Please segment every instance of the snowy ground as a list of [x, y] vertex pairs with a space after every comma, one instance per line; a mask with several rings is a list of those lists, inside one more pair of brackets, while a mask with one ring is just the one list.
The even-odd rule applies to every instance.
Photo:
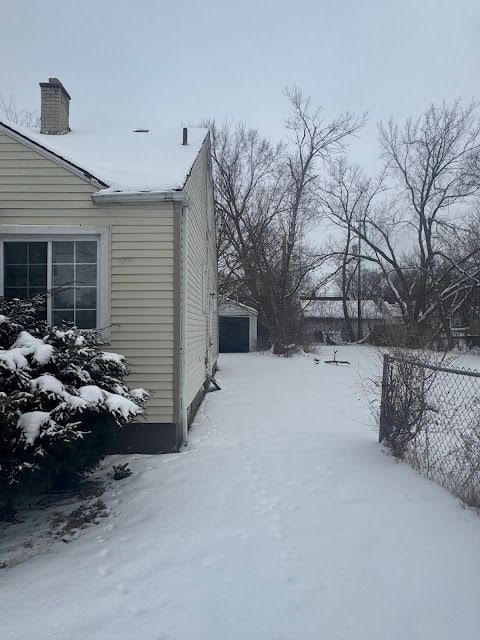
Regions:
[[[71, 544], [57, 543], [48, 552], [0, 573], [0, 638], [24, 640], [397, 640], [478, 640], [480, 632], [478, 597], [480, 590], [480, 518], [441, 488], [384, 454], [378, 444], [360, 382], [380, 364], [369, 347], [341, 348], [338, 357], [352, 361], [351, 368], [314, 364], [313, 357], [278, 358], [254, 354], [222, 356], [220, 362], [223, 391], [210, 394], [199, 412], [187, 450], [173, 456], [135, 456], [130, 463], [135, 475], [115, 484], [102, 496], [112, 514], [100, 525], [87, 529]], [[321, 360], [332, 355], [326, 347]]]

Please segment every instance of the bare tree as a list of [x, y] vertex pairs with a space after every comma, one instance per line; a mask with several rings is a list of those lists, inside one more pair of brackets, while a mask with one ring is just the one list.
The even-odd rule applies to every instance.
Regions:
[[306, 287], [309, 277], [323, 260], [307, 245], [306, 234], [315, 214], [317, 201], [315, 186], [319, 177], [320, 165], [334, 154], [344, 150], [346, 139], [358, 130], [364, 120], [347, 114], [328, 122], [321, 110], [312, 108], [311, 102], [297, 88], [286, 91], [291, 107], [291, 115], [286, 124], [288, 139], [277, 145], [273, 145], [254, 131], [241, 126], [234, 128], [228, 125], [212, 128], [218, 234], [219, 264], [223, 291], [240, 297], [257, 308], [261, 319], [270, 332], [276, 354], [285, 352], [289, 344], [295, 341], [300, 310], [299, 297], [302, 288]]
[[[480, 245], [470, 242], [469, 246], [460, 222], [467, 223], [469, 207], [480, 189], [480, 129], [474, 104], [464, 108], [457, 102], [451, 105], [432, 106], [415, 121], [409, 120], [401, 128], [391, 120], [387, 125], [380, 125], [380, 139], [386, 164], [385, 173], [392, 181], [387, 195], [373, 206], [367, 195], [363, 197], [364, 217], [351, 214], [357, 207], [351, 194], [372, 194], [370, 183], [350, 169], [333, 175], [333, 187], [323, 187], [322, 200], [331, 218], [343, 229], [347, 239], [353, 233], [362, 244], [361, 257], [381, 271], [390, 291], [390, 298], [397, 303], [411, 344], [434, 343], [441, 334], [450, 348], [453, 344], [449, 318], [462, 304], [478, 281], [478, 255]], [[346, 263], [356, 256], [349, 245], [338, 253]], [[353, 178], [346, 187], [344, 177]]]
[[[356, 296], [360, 302], [362, 293], [359, 289], [359, 282], [355, 283], [356, 278], [359, 274], [361, 255], [360, 237], [357, 232], [357, 228], [364, 230], [366, 218], [371, 210], [373, 202], [383, 188], [383, 175], [375, 180], [368, 179], [358, 165], [349, 165], [345, 157], [341, 157], [330, 163], [327, 177], [319, 183], [317, 193], [320, 204], [320, 212], [340, 230], [339, 239], [334, 247], [330, 249], [330, 254], [335, 257], [339, 264], [338, 271], [342, 296], [343, 310], [348, 338], [351, 342], [355, 340], [355, 332], [350, 315], [347, 301]], [[357, 329], [357, 337], [362, 339], [361, 330]]]
[[38, 112], [19, 107], [12, 96], [7, 99], [0, 93], [0, 112], [8, 121], [26, 128], [36, 128], [40, 126], [40, 119]]
[[[449, 318], [448, 301], [451, 294], [443, 286], [439, 273], [442, 262], [449, 260], [447, 246], [448, 231], [452, 226], [452, 211], [468, 203], [480, 190], [480, 127], [475, 102], [463, 108], [459, 100], [451, 104], [431, 105], [429, 109], [416, 120], [409, 119], [401, 128], [392, 119], [386, 124], [379, 127], [380, 141], [387, 168], [398, 181], [399, 196], [403, 198], [405, 215], [413, 231], [417, 264], [414, 272], [414, 281], [409, 285], [415, 289], [419, 315], [427, 313], [433, 302], [438, 320], [449, 347], [453, 346]], [[462, 265], [452, 262], [450, 273], [454, 272], [462, 282]]]

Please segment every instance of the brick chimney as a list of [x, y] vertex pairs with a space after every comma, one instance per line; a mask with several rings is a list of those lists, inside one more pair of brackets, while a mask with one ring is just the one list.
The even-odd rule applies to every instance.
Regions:
[[41, 91], [41, 133], [54, 135], [59, 134], [64, 134], [70, 132], [69, 121], [69, 102], [71, 98], [60, 81], [56, 78], [49, 78], [49, 81], [40, 83]]

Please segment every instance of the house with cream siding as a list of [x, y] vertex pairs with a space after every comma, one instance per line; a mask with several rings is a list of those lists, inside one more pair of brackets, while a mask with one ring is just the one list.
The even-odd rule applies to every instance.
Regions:
[[[323, 296], [314, 298], [303, 298], [301, 301], [303, 321], [303, 333], [306, 343], [313, 342], [331, 342], [338, 344], [348, 340], [347, 322], [345, 316], [343, 301], [341, 296]], [[360, 299], [360, 321], [362, 337], [375, 336], [379, 337], [385, 335], [386, 326], [392, 323], [383, 301], [370, 299]], [[358, 332], [358, 313], [359, 300], [346, 300], [346, 308], [355, 337]]]
[[41, 84], [41, 129], [31, 130], [0, 120], [0, 294], [10, 299], [49, 291], [44, 314], [50, 323], [72, 322], [80, 328], [101, 330], [107, 349], [124, 355], [132, 367], [131, 384], [149, 389], [151, 396], [143, 421], [127, 427], [116, 445], [117, 451], [154, 452], [176, 451], [187, 438], [188, 428], [216, 367], [218, 351], [217, 276], [213, 193], [209, 131], [197, 128], [166, 132], [143, 129], [126, 131], [71, 128], [69, 118], [70, 97], [59, 80], [52, 78]]

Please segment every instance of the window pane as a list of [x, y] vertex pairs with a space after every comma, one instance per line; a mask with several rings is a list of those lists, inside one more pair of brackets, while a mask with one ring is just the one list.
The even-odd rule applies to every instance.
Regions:
[[79, 310], [81, 311], [76, 311], [76, 326], [80, 329], [92, 329], [96, 328], [96, 311], [92, 310], [85, 311]]
[[47, 264], [47, 242], [30, 242], [28, 248], [29, 264]]
[[5, 287], [12, 287], [19, 286], [26, 287], [28, 284], [28, 269], [27, 265], [9, 265], [5, 267]]
[[63, 286], [66, 285], [73, 284], [74, 280], [74, 269], [73, 265], [63, 265], [59, 266], [53, 265], [53, 276], [52, 280], [53, 287]]
[[28, 243], [24, 242], [4, 242], [5, 256], [5, 264], [27, 264], [28, 260]]
[[75, 305], [77, 309], [96, 309], [96, 288], [92, 287], [80, 287], [75, 290], [76, 294], [76, 298]]
[[96, 286], [97, 282], [97, 268], [96, 264], [85, 264], [81, 265], [76, 265], [76, 284], [84, 286], [87, 285], [91, 285]]
[[35, 288], [29, 287], [29, 297], [33, 297], [37, 295], [44, 295], [46, 300], [47, 297], [46, 294], [46, 289], [43, 287]]
[[[4, 275], [6, 299], [33, 297], [37, 295], [46, 295], [48, 276], [51, 272], [52, 282], [52, 323], [57, 324], [62, 322], [75, 323], [80, 329], [91, 329], [97, 327], [97, 287], [98, 269], [97, 260], [98, 256], [97, 241], [89, 240], [51, 240], [52, 251], [50, 264], [49, 257], [48, 241], [20, 242], [4, 242]], [[45, 302], [38, 311], [37, 318], [46, 318], [47, 303], [45, 298]]]
[[76, 263], [96, 263], [97, 259], [97, 241], [76, 241]]
[[73, 289], [58, 289], [53, 291], [53, 307], [55, 310], [62, 309], [73, 309], [74, 304], [74, 293]]
[[53, 263], [65, 263], [72, 264], [74, 261], [74, 242], [61, 241], [57, 241], [52, 243], [53, 251]]
[[16, 287], [17, 288], [12, 288], [8, 287], [10, 288], [5, 288], [5, 298], [7, 301], [16, 298], [20, 298], [20, 299], [29, 297], [28, 296], [28, 288], [26, 287], [22, 288]]
[[31, 265], [28, 267], [29, 273], [29, 287], [42, 287], [46, 288], [47, 284], [47, 276], [46, 265]]
[[61, 310], [63, 311], [59, 311], [53, 310], [53, 325], [60, 325], [64, 322], [73, 323], [74, 319], [74, 314], [73, 310], [71, 311]]

